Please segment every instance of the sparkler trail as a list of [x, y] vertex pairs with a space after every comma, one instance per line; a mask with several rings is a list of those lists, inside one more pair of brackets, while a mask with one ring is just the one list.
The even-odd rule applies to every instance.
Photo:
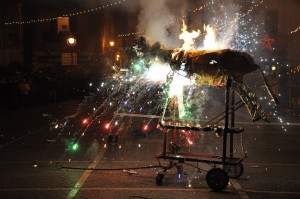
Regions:
[[300, 26], [298, 26], [298, 27], [289, 33], [290, 34], [292, 34], [298, 32], [300, 30]]

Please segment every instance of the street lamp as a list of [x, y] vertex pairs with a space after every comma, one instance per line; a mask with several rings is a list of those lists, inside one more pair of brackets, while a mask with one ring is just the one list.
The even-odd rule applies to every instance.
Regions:
[[75, 46], [76, 44], [76, 38], [72, 36], [71, 36], [67, 38], [67, 44], [70, 46]]
[[67, 42], [68, 46], [72, 47], [71, 57], [71, 61], [72, 63], [71, 64], [72, 66], [75, 65], [74, 54], [74, 48], [73, 48], [76, 44], [76, 38], [73, 36], [71, 36], [67, 38]]
[[109, 45], [111, 46], [109, 47], [114, 47], [115, 44], [114, 41], [110, 41]]

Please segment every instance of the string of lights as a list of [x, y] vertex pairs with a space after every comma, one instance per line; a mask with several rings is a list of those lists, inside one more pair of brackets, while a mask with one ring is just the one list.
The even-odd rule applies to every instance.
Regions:
[[104, 5], [93, 8], [80, 11], [66, 14], [64, 14], [60, 16], [46, 18], [32, 19], [24, 21], [16, 21], [6, 22], [3, 24], [7, 25], [11, 25], [18, 24], [16, 25], [23, 24], [29, 24], [41, 22], [46, 22], [56, 20], [61, 17], [70, 17], [79, 15], [88, 14], [93, 12], [97, 12], [107, 8], [121, 4], [126, 2], [126, 0], [118, 0], [120, 1], [116, 1], [116, 2]]
[[118, 37], [126, 37], [140, 35], [144, 34], [144, 31], [140, 31], [142, 32], [135, 32], [124, 34], [118, 35]]

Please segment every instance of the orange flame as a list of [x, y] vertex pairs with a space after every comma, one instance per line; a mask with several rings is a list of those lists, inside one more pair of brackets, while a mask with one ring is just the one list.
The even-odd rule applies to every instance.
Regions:
[[[187, 31], [187, 26], [183, 20], [182, 23], [182, 30], [181, 28], [182, 33], [179, 35], [179, 39], [183, 40], [184, 42], [181, 48], [182, 49], [187, 50], [191, 50], [195, 49], [195, 39], [199, 37], [200, 33], [201, 33], [200, 30], [192, 30], [191, 32]], [[218, 49], [222, 48], [222, 47], [217, 40], [216, 33], [214, 28], [208, 24], [209, 25], [204, 25], [204, 30], [206, 33], [206, 34], [203, 41], [203, 49], [208, 50]]]
[[187, 31], [187, 26], [183, 20], [182, 22], [182, 32], [179, 36], [179, 40], [180, 39], [184, 41], [183, 47], [182, 45], [182, 49], [187, 50], [191, 50], [195, 49], [194, 45], [195, 41], [194, 43], [195, 38], [197, 38], [200, 34], [200, 30], [195, 31], [194, 29], [192, 32]]

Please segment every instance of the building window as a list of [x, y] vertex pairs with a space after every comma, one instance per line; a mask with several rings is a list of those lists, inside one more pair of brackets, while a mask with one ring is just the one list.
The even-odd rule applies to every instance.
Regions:
[[69, 17], [60, 17], [58, 18], [57, 19], [57, 25], [58, 33], [61, 32], [69, 32]]

